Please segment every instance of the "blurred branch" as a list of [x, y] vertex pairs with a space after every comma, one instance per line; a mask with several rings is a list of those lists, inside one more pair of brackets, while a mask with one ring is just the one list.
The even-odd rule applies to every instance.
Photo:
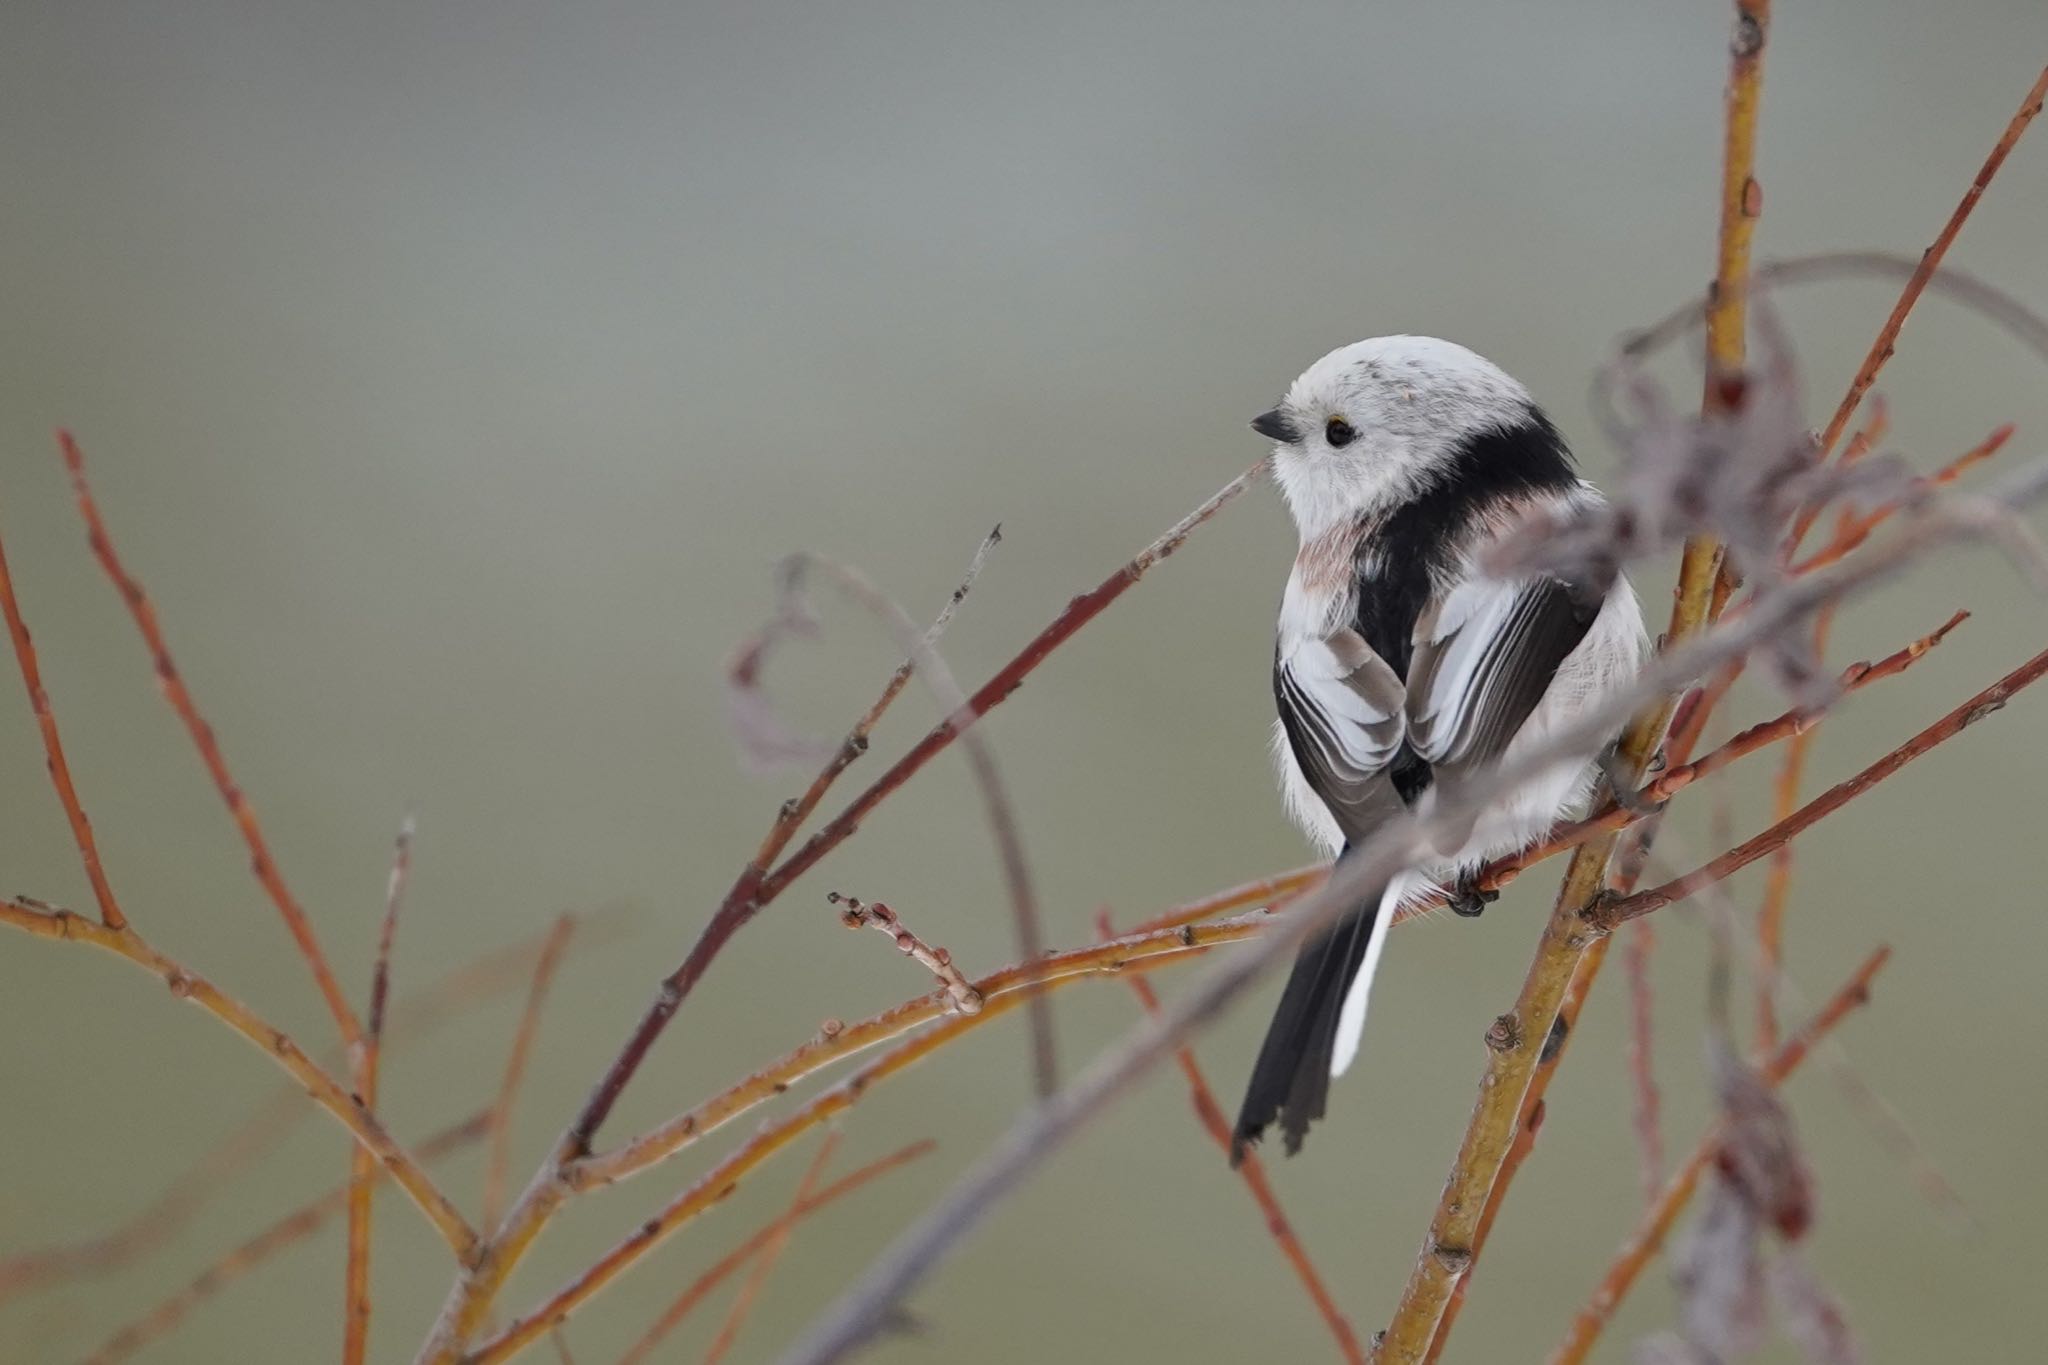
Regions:
[[487, 1232], [496, 1226], [503, 1201], [509, 1166], [512, 1113], [538, 1031], [540, 1013], [578, 922], [574, 914], [564, 913], [556, 918], [539, 955], [492, 1109], [488, 1141], [481, 1224]]
[[0, 899], [0, 921], [46, 939], [89, 944], [110, 952], [160, 977], [176, 998], [186, 1000], [206, 1011], [267, 1055], [297, 1080], [317, 1103], [367, 1146], [426, 1214], [458, 1257], [468, 1255], [477, 1238], [459, 1211], [427, 1175], [422, 1167], [338, 1081], [312, 1061], [294, 1041], [235, 999], [148, 944], [132, 927], [117, 930], [66, 910], [41, 905], [18, 897]]
[[[219, 1189], [244, 1173], [316, 1111], [298, 1083], [287, 1080], [229, 1135], [171, 1181], [158, 1199], [113, 1230], [74, 1242], [34, 1249], [0, 1260], [0, 1304], [19, 1294], [81, 1276], [106, 1274], [128, 1265], [168, 1242]], [[380, 1050], [387, 1058], [395, 1048], [415, 1044], [479, 1001], [527, 979], [541, 946], [539, 936], [529, 936], [452, 971], [392, 1007]], [[582, 942], [617, 933], [623, 920], [615, 912], [593, 920]]]
[[763, 1228], [707, 1270], [676, 1298], [661, 1316], [621, 1358], [618, 1365], [640, 1365], [681, 1321], [725, 1280], [765, 1250], [788, 1225], [828, 1205], [879, 1176], [930, 1153], [936, 1144], [928, 1139], [911, 1144], [861, 1168], [815, 1194], [803, 1198], [780, 1219]]
[[753, 1267], [730, 1308], [726, 1320], [704, 1356], [704, 1365], [715, 1365], [730, 1349], [750, 1314], [753, 1304], [784, 1250], [804, 1206], [840, 1140], [840, 1132], [828, 1129], [810, 1164], [801, 1179], [790, 1207], [770, 1228], [770, 1235], [756, 1256]]
[[[141, 1318], [119, 1329], [89, 1358], [88, 1365], [115, 1365], [171, 1331], [195, 1308], [216, 1295], [287, 1247], [311, 1237], [345, 1206], [353, 1181], [337, 1186], [290, 1213], [220, 1257], [185, 1286]], [[483, 1136], [489, 1111], [482, 1111], [423, 1141], [417, 1151], [422, 1161], [436, 1160]], [[371, 1174], [371, 1181], [382, 1179], [385, 1173], [379, 1169]]]
[[1655, 942], [1654, 925], [1644, 922], [1635, 925], [1627, 943], [1626, 962], [1630, 999], [1629, 1066], [1634, 1096], [1633, 1122], [1646, 1201], [1654, 1199], [1663, 1178], [1664, 1153], [1662, 1136], [1660, 1096], [1654, 1070], [1654, 997], [1651, 968]]
[[[968, 765], [983, 799], [987, 821], [996, 844], [1016, 931], [1017, 951], [1022, 958], [1038, 957], [1045, 949], [1040, 911], [1013, 803], [984, 733], [963, 725], [959, 737]], [[843, 591], [878, 617], [917, 662], [917, 673], [945, 714], [956, 719], [969, 716], [968, 700], [943, 658], [919, 636], [910, 618], [898, 604], [851, 567], [814, 554], [803, 554], [784, 561], [790, 590], [795, 592], [805, 567], [819, 567], [834, 579]], [[1028, 1007], [1035, 1089], [1041, 1097], [1057, 1087], [1057, 1063], [1050, 1001], [1035, 996]]]
[[[386, 900], [374, 962], [366, 1025], [361, 1042], [351, 1050], [356, 1100], [365, 1108], [376, 1113], [383, 1032], [389, 996], [390, 971], [398, 917], [409, 872], [414, 823], [409, 815], [401, 824], [387, 881]], [[371, 1153], [359, 1143], [351, 1146], [347, 1207], [343, 1365], [360, 1365], [366, 1359], [370, 1313], [369, 1259], [375, 1163]]]
[[[1725, 1124], [1718, 1121], [1684, 1164], [1673, 1175], [1570, 1328], [1564, 1342], [1551, 1354], [1548, 1365], [1575, 1365], [1583, 1359], [1637, 1277], [1660, 1246], [1689, 1199], [1701, 1175], [1717, 1159]], [[1762, 1069], [1764, 1082], [1776, 1087], [1797, 1068], [1815, 1045], [1850, 1012], [1868, 1001], [1871, 981], [1889, 959], [1891, 949], [1882, 946], [1873, 952], [1800, 1032], [1786, 1041]]]
[[[1279, 1203], [1257, 1150], [1247, 1150], [1235, 1167], [1263, 1217], [1268, 1232], [1294, 1272], [1337, 1343], [1340, 1354], [1352, 1365], [1364, 1365], [1365, 1358], [1351, 1325], [1335, 1301]], [[1226, 1158], [1232, 1153], [1232, 1126], [1212, 1093], [1191, 1048], [1183, 1047], [1176, 1051], [1176, 1060], [1188, 1084], [1190, 1101], [1199, 1123]], [[1132, 977], [1129, 983], [1148, 1016], [1160, 1012], [1160, 998], [1143, 977]], [[1099, 934], [1106, 939], [1115, 936], [1106, 910], [1097, 917]]]

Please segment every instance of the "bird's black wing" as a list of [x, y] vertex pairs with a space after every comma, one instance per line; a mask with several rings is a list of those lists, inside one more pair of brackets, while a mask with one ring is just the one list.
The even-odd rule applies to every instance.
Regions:
[[[1439, 799], [1447, 804], [1466, 778], [1498, 760], [1543, 698], [1563, 662], [1587, 636], [1612, 582], [1539, 575], [1513, 580], [1470, 577], [1432, 603], [1416, 622], [1407, 687], [1408, 743], [1431, 767]], [[1438, 845], [1448, 853], [1464, 841], [1454, 834]]]
[[1341, 629], [1323, 639], [1303, 641], [1276, 661], [1274, 681], [1276, 703], [1288, 744], [1307, 782], [1330, 812], [1346, 840], [1354, 843], [1403, 806], [1390, 774], [1407, 732], [1406, 690], [1392, 668], [1353, 630]]
[[[1354, 630], [1342, 629], [1323, 639], [1304, 641], [1275, 662], [1274, 689], [1284, 734], [1306, 781], [1327, 808], [1350, 845], [1405, 807], [1394, 776], [1406, 731], [1405, 691], [1397, 674]], [[1232, 1162], [1276, 1120], [1280, 1121], [1289, 1153], [1298, 1150], [1309, 1123], [1323, 1115], [1343, 1001], [1373, 946], [1380, 898], [1376, 893], [1301, 950], [1261, 1048], [1235, 1130]]]

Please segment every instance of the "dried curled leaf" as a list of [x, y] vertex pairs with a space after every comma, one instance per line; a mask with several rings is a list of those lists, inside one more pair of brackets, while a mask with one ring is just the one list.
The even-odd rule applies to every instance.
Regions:
[[1681, 1299], [1680, 1328], [1684, 1341], [1708, 1361], [1726, 1361], [1750, 1355], [1763, 1346], [1768, 1326], [1761, 1229], [1755, 1208], [1727, 1176], [1718, 1174], [1709, 1187], [1703, 1209], [1675, 1255], [1673, 1281]]
[[1841, 1305], [1794, 1249], [1787, 1247], [1776, 1256], [1767, 1273], [1770, 1292], [1785, 1334], [1813, 1365], [1860, 1365], [1862, 1354]]
[[1774, 1228], [1787, 1242], [1798, 1241], [1810, 1229], [1814, 1214], [1814, 1180], [1801, 1151], [1788, 1109], [1764, 1080], [1727, 1045], [1717, 1040], [1713, 1047], [1713, 1068], [1718, 1100], [1728, 1127], [1717, 1161], [1718, 1172], [1760, 1222]]

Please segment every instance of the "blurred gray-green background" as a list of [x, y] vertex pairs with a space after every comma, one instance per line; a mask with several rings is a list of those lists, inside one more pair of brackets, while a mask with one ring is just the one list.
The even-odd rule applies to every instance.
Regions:
[[[723, 714], [721, 661], [770, 606], [774, 559], [807, 546], [855, 561], [923, 616], [993, 522], [1006, 538], [946, 643], [957, 672], [978, 681], [1059, 607], [1259, 453], [1243, 423], [1327, 347], [1390, 330], [1439, 332], [1494, 356], [1546, 399], [1599, 477], [1612, 468], [1583, 396], [1613, 337], [1702, 286], [1710, 266], [1728, 6], [1720, 3], [834, 4], [10, 4], [0, 54], [0, 522], [107, 864], [138, 925], [310, 1042], [329, 1027], [75, 522], [49, 432], [77, 429], [114, 527], [339, 967], [363, 990], [392, 830], [411, 809], [422, 833], [397, 968], [401, 992], [572, 907], [637, 906], [634, 928], [575, 957], [558, 987], [516, 1129], [523, 1175], [800, 776], [743, 776]], [[1874, 1360], [2022, 1359], [2043, 1337], [2040, 986], [2048, 929], [2034, 867], [2048, 694], [2030, 695], [1806, 839], [1790, 936], [1793, 981], [1817, 999], [1879, 939], [1899, 954], [1845, 1043], [1979, 1220], [1947, 1228], [1821, 1066], [1791, 1089], [1823, 1179], [1812, 1259], [1846, 1299]], [[1006, 764], [1056, 942], [1304, 857], [1272, 794], [1265, 751], [1270, 614], [1292, 546], [1277, 500], [1260, 489], [1057, 656], [987, 728]], [[1166, 1073], [1057, 1159], [914, 1298], [930, 1333], [876, 1350], [876, 1361], [1326, 1360], [1329, 1341]], [[2035, 1], [1832, 3], [1780, 6], [1764, 109], [1762, 254], [1927, 242], [2048, 53], [2048, 18]], [[278, 1083], [261, 1057], [118, 961], [14, 935], [0, 948], [0, 1253], [107, 1228], [153, 1196]], [[1432, 1206], [1481, 1069], [1480, 1032], [1518, 984], [1554, 876], [1541, 874], [1477, 924], [1439, 920], [1398, 936], [1363, 1056], [1305, 1157], [1277, 1167], [1279, 1190], [1362, 1333], [1383, 1325]], [[794, 1045], [827, 1016], [862, 1017], [925, 984], [880, 942], [835, 927], [825, 890], [885, 896], [977, 970], [1012, 957], [1000, 883], [963, 765], [949, 756], [738, 941], [671, 1031], [610, 1130], [623, 1136]], [[1539, 1359], [1637, 1212], [1619, 972], [1596, 997], [1455, 1338], [1453, 1361]], [[847, 1161], [931, 1133], [942, 1153], [804, 1227], [734, 1358], [766, 1361], [1026, 1100], [1025, 1041], [1012, 1024], [873, 1094], [851, 1117]], [[2037, 648], [2048, 614], [2000, 561], [1979, 553], [1940, 564], [1848, 615], [1837, 656], [1880, 654], [1967, 604], [1979, 617], [1919, 670], [1858, 699], [1819, 741], [1815, 782], [1844, 775]], [[141, 1267], [0, 1310], [0, 1360], [66, 1361], [345, 1167], [344, 1142], [316, 1121]], [[2024, 459], [2048, 430], [2039, 362], [1941, 301], [1914, 318], [1887, 379], [1897, 448], [1928, 466], [2015, 420]], [[336, 1225], [202, 1310], [149, 1361], [330, 1360], [339, 1334], [341, 1237]], [[88, 902], [18, 688], [0, 684], [0, 885], [76, 905]], [[786, 1201], [801, 1157], [770, 1168], [571, 1325], [582, 1360], [610, 1358], [684, 1282]], [[387, 1114], [410, 1137], [466, 1112], [494, 1087], [515, 1006], [502, 995], [390, 1063]], [[1704, 1124], [1702, 923], [1661, 915], [1659, 1059], [1674, 1151]], [[1952, 258], [2044, 308], [2048, 146], [2017, 153]], [[891, 661], [870, 625], [835, 611], [822, 640], [779, 656], [771, 685], [807, 727], [831, 733], [864, 705]], [[390, 1194], [380, 1202], [374, 1357], [407, 1360], [448, 1279], [422, 1221]], [[507, 1300], [528, 1304], [749, 1130], [752, 1121], [562, 1220]], [[1850, 283], [1783, 301], [1823, 416], [1890, 302], [1890, 285]], [[1107, 980], [1056, 997], [1064, 1058], [1075, 1066], [1133, 1021], [1129, 992]], [[1229, 1104], [1255, 1046], [1270, 988], [1201, 1044]], [[1670, 1319], [1661, 1265], [1630, 1305], [1601, 1359]], [[1662, 850], [1678, 864], [1703, 851], [1715, 797], [1690, 796]], [[1761, 827], [1768, 760], [1722, 790], [1737, 834]], [[929, 719], [913, 694], [857, 778]], [[723, 1312], [711, 1307], [672, 1351], [696, 1359]], [[473, 1209], [481, 1163], [448, 1168]], [[1779, 709], [1759, 687], [1735, 715]]]

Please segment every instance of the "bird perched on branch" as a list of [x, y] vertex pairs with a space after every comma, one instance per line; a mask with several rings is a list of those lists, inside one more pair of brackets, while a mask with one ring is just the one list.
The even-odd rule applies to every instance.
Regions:
[[1273, 472], [1300, 532], [1300, 548], [1281, 603], [1273, 678], [1279, 718], [1274, 737], [1287, 809], [1313, 841], [1338, 858], [1402, 811], [1467, 812], [1437, 852], [1303, 947], [1257, 1058], [1233, 1138], [1233, 1162], [1277, 1120], [1291, 1155], [1324, 1111], [1330, 1081], [1354, 1060], [1383, 940], [1400, 901], [1442, 887], [1459, 914], [1478, 915], [1487, 899], [1470, 881], [1483, 861], [1533, 845], [1590, 794], [1596, 755], [1559, 763], [1508, 789], [1490, 790], [1495, 766], [1559, 729], [1639, 669], [1646, 645], [1640, 611], [1629, 584], [1611, 565], [1548, 573], [1491, 568], [1489, 550], [1533, 517], [1568, 518], [1602, 497], [1575, 473], [1567, 446], [1521, 384], [1464, 347], [1432, 338], [1395, 335], [1353, 343], [1317, 360], [1251, 428], [1275, 443]]

